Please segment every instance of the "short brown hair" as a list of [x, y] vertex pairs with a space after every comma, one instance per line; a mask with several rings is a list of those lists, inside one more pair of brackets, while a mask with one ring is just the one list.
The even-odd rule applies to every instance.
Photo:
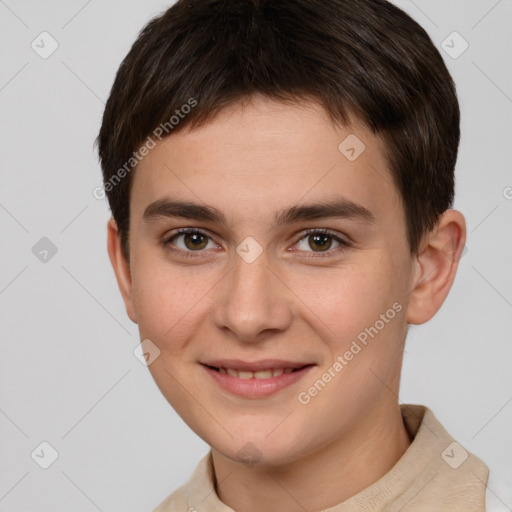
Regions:
[[[454, 191], [454, 172], [460, 136], [460, 113], [454, 84], [440, 54], [423, 28], [399, 8], [384, 0], [178, 0], [173, 6], [146, 24], [119, 68], [107, 102], [100, 131], [97, 139], [105, 189], [113, 216], [118, 226], [125, 255], [128, 259], [129, 200], [132, 178], [127, 162], [135, 169], [134, 152], [148, 139], [158, 126], [167, 126], [169, 135], [188, 126], [192, 128], [210, 120], [223, 108], [258, 93], [279, 101], [315, 100], [323, 106], [333, 121], [346, 126], [352, 113], [375, 134], [380, 134], [384, 141], [390, 170], [403, 202], [410, 250], [415, 253], [424, 234], [434, 228], [440, 215], [452, 205]], [[191, 99], [197, 103], [176, 124], [170, 121], [186, 103], [191, 105]]]

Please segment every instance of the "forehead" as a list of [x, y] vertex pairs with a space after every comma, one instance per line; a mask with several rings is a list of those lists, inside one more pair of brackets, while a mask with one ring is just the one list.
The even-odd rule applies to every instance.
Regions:
[[197, 128], [186, 128], [158, 142], [139, 164], [133, 177], [131, 213], [140, 218], [149, 204], [167, 196], [210, 205], [222, 211], [234, 222], [247, 218], [273, 223], [276, 210], [301, 202], [307, 203], [340, 197], [360, 204], [370, 210], [392, 210], [397, 201], [397, 194], [387, 164], [383, 142], [354, 118], [351, 127], [334, 126], [324, 109], [315, 103], [285, 104], [263, 98], [253, 98], [249, 104], [237, 104], [223, 110], [212, 120]]

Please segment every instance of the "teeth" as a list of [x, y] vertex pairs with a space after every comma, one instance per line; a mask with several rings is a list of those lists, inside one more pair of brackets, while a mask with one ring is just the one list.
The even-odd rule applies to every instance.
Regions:
[[273, 377], [272, 370], [264, 370], [262, 371], [258, 371], [254, 372], [254, 378], [259, 379], [267, 379]]
[[233, 377], [242, 379], [246, 380], [252, 378], [264, 380], [274, 377], [280, 376], [284, 373], [286, 374], [294, 372], [294, 368], [284, 368], [262, 370], [254, 372], [221, 367], [218, 372], [222, 374], [227, 374]]

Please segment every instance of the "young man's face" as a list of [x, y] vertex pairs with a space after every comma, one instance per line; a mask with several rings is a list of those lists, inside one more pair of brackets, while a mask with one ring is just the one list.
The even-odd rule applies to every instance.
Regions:
[[[396, 407], [409, 295], [417, 275], [407, 242], [403, 206], [385, 160], [383, 142], [359, 125], [349, 128], [334, 127], [323, 110], [313, 103], [291, 106], [256, 97], [249, 105], [229, 108], [203, 127], [179, 132], [160, 142], [140, 163], [134, 175], [130, 207], [130, 279], [125, 296], [129, 316], [139, 324], [141, 340], [149, 339], [161, 353], [148, 367], [163, 394], [189, 426], [211, 446], [231, 459], [260, 458], [272, 466], [291, 462], [344, 439], [354, 441], [381, 427], [377, 422]], [[165, 206], [164, 201], [178, 201], [198, 205], [186, 218], [170, 215], [175, 209]], [[246, 373], [224, 374], [205, 365], [243, 369], [243, 363], [262, 370], [255, 378]], [[338, 202], [339, 212], [316, 217], [303, 207]], [[198, 208], [214, 208], [227, 222], [198, 217]], [[201, 232], [173, 237], [181, 227]], [[282, 368], [307, 366], [291, 373]], [[309, 229], [318, 229], [326, 234], [305, 233]], [[269, 366], [279, 371], [270, 378]], [[303, 216], [284, 215], [289, 210]]]

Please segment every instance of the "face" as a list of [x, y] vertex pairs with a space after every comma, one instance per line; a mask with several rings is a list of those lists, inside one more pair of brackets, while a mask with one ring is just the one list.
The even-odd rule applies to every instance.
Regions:
[[355, 121], [351, 127], [334, 127], [321, 107], [311, 102], [293, 106], [254, 97], [249, 105], [229, 107], [203, 127], [181, 131], [159, 142], [140, 163], [133, 177], [130, 212], [130, 278], [124, 295], [129, 315], [139, 325], [141, 341], [149, 338], [160, 354], [148, 367], [162, 393], [189, 426], [212, 447], [233, 460], [262, 456], [269, 465], [286, 464], [312, 453], [350, 433], [370, 415], [398, 399], [389, 389], [397, 389], [405, 333], [408, 299], [414, 272], [407, 241], [403, 208], [385, 159], [383, 142]]

